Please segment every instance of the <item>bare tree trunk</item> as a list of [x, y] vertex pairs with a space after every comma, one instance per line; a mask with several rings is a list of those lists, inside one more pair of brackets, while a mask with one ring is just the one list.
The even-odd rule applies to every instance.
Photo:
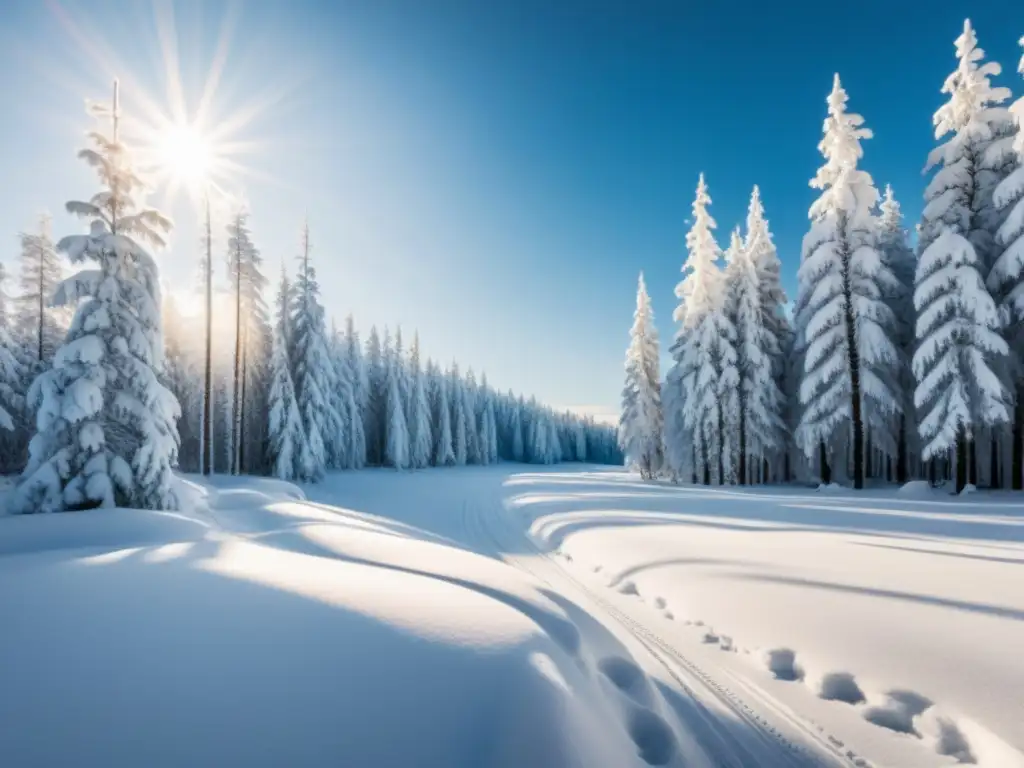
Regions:
[[212, 240], [209, 197], [206, 201], [206, 220], [205, 224], [206, 234], [205, 292], [206, 306], [204, 395], [201, 439], [201, 471], [203, 475], [210, 475], [212, 467], [211, 456], [212, 449], [211, 430], [212, 377], [212, 312], [213, 308], [212, 297]]
[[967, 467], [969, 450], [965, 427], [961, 426], [958, 432], [956, 444], [956, 482], [955, 489], [958, 494], [963, 491], [968, 481], [968, 471]]
[[[241, 432], [241, 396], [243, 388], [241, 382], [241, 354], [242, 350], [241, 303], [241, 285], [242, 281], [241, 256], [241, 240], [236, 236], [236, 244], [234, 258], [236, 313], [236, 336], [235, 340], [232, 425], [232, 446], [230, 468], [231, 474], [236, 475], [240, 474], [240, 449], [239, 445]], [[236, 228], [239, 223], [236, 217]]]
[[1016, 490], [1024, 490], [1024, 388], [1019, 380], [1017, 384], [1016, 400], [1012, 438], [1013, 439], [1011, 465], [1011, 489]]
[[826, 485], [831, 484], [831, 469], [828, 460], [826, 447], [824, 441], [821, 441], [819, 445], [820, 474], [822, 483]]

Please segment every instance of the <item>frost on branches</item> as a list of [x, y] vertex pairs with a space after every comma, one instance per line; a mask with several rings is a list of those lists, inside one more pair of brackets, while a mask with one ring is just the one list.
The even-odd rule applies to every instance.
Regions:
[[269, 457], [272, 475], [283, 480], [290, 480], [299, 476], [311, 462], [304, 454], [307, 450], [306, 443], [291, 376], [284, 334], [284, 324], [278, 323], [273, 335], [273, 348], [270, 368], [271, 380], [268, 421]]
[[626, 378], [622, 396], [622, 411], [619, 424], [619, 444], [625, 454], [627, 464], [638, 468], [642, 478], [650, 478], [660, 469], [662, 452], [662, 419], [660, 387], [658, 335], [654, 325], [650, 299], [641, 273], [638, 284], [636, 309], [625, 362]]
[[837, 74], [828, 101], [828, 114], [819, 148], [826, 161], [810, 184], [823, 192], [810, 208], [811, 227], [803, 242], [802, 262], [798, 272], [797, 325], [803, 347], [804, 371], [799, 396], [804, 407], [797, 436], [807, 456], [839, 451], [851, 438], [855, 488], [864, 487], [865, 425], [873, 413], [892, 414], [900, 409], [889, 382], [898, 356], [891, 339], [893, 317], [882, 296], [895, 281], [876, 248], [873, 210], [879, 197], [869, 174], [856, 167], [862, 155], [861, 140], [872, 137], [861, 116], [846, 111], [847, 96]]
[[37, 410], [36, 435], [31, 439], [29, 461], [13, 500], [13, 510], [20, 513], [119, 506], [159, 509], [177, 508], [171, 468], [177, 455], [179, 404], [157, 377], [164, 363], [158, 267], [139, 241], [161, 246], [171, 223], [157, 211], [138, 207], [143, 187], [117, 131], [119, 112], [115, 85], [114, 109], [92, 108], [95, 116], [112, 121], [110, 134], [99, 130], [89, 133], [92, 146], [78, 153], [98, 174], [102, 189], [87, 202], [69, 201], [67, 211], [91, 220], [89, 234], [64, 237], [57, 246], [73, 263], [89, 265], [57, 286], [53, 303], [77, 308], [64, 345], [54, 354], [53, 367], [36, 378], [28, 393], [29, 406]]
[[741, 485], [748, 481], [749, 457], [762, 457], [777, 444], [782, 432], [781, 411], [782, 397], [775, 380], [775, 358], [778, 354], [777, 341], [762, 313], [761, 277], [752, 252], [743, 245], [738, 229], [733, 232], [726, 256], [727, 265], [725, 274], [726, 312], [736, 332], [735, 345], [739, 382], [737, 407], [735, 417], [735, 447], [738, 459], [737, 478]]
[[[702, 471], [704, 484], [711, 483], [711, 465], [716, 465], [716, 481], [722, 485], [732, 473], [732, 446], [730, 436], [738, 408], [737, 394], [739, 379], [735, 346], [735, 329], [725, 313], [724, 279], [717, 263], [721, 251], [712, 234], [716, 225], [707, 208], [711, 202], [704, 179], [701, 174], [693, 207], [693, 225], [687, 236], [688, 258], [682, 269], [686, 275], [675, 290], [681, 302], [673, 317], [682, 326], [671, 349], [674, 363], [670, 379], [680, 390], [671, 396], [681, 409], [681, 418], [672, 420], [665, 438], [673, 444], [669, 449], [672, 456], [689, 456], [684, 444], [688, 442], [693, 446], [694, 466]], [[678, 474], [684, 469], [677, 466], [673, 470]]]
[[940, 166], [926, 189], [914, 299], [918, 347], [912, 362], [917, 385], [914, 402], [922, 418], [919, 425], [923, 459], [940, 456], [957, 446], [957, 486], [965, 486], [968, 445], [979, 428], [1008, 421], [1008, 392], [998, 373], [1004, 369], [1009, 347], [1000, 334], [1001, 320], [997, 305], [985, 283], [1000, 285], [1015, 271], [1010, 260], [999, 258], [995, 235], [999, 220], [992, 198], [1000, 173], [1000, 163], [992, 163], [992, 142], [1007, 130], [1008, 112], [999, 106], [1008, 96], [1007, 89], [991, 87], [989, 78], [1000, 71], [997, 63], [980, 64], [984, 54], [968, 21], [956, 43], [958, 66], [942, 87], [950, 98], [935, 114], [936, 138], [951, 136], [930, 153], [928, 168]]
[[324, 311], [319, 300], [319, 287], [310, 258], [309, 229], [306, 225], [302, 237], [302, 251], [298, 257], [299, 267], [296, 277], [291, 320], [291, 351], [294, 374], [293, 382], [307, 448], [296, 478], [307, 481], [321, 480], [331, 458], [337, 455], [339, 442], [344, 439], [343, 423], [332, 394], [336, 391], [335, 371], [327, 343]]

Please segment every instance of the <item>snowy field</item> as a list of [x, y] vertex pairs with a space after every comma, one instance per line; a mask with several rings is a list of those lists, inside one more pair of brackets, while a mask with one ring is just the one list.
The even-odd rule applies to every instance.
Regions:
[[59, 765], [688, 766], [1024, 766], [1024, 504], [1010, 494], [954, 498], [927, 491], [818, 492], [800, 489], [702, 489], [649, 484], [616, 470], [526, 472], [493, 467], [403, 473], [377, 470], [336, 474], [314, 487], [250, 478], [217, 478], [211, 485], [184, 480], [193, 508], [181, 514], [116, 510], [0, 519], [0, 731], [0, 765]]

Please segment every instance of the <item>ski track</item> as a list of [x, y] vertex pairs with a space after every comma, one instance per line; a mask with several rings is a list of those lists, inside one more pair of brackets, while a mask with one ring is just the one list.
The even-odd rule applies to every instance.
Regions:
[[[555, 594], [564, 595], [566, 583], [584, 596], [620, 627], [658, 663], [699, 715], [700, 723], [687, 718], [682, 724], [717, 766], [742, 768], [757, 765], [785, 768], [804, 768], [832, 766], [852, 766], [870, 768], [871, 763], [845, 747], [844, 742], [808, 723], [765, 692], [728, 670], [718, 670], [722, 677], [728, 679], [732, 687], [728, 687], [685, 656], [682, 652], [651, 629], [617, 608], [580, 581], [548, 553], [543, 552], [524, 531], [513, 530], [505, 523], [504, 510], [499, 508], [495, 514], [486, 515], [481, 507], [466, 501], [462, 505], [462, 522], [470, 543], [478, 553], [507, 562], [548, 585]], [[742, 738], [722, 724], [722, 718], [711, 711], [706, 703], [711, 698], [746, 727], [750, 738]], [[511, 535], [517, 547], [523, 547], [547, 566], [548, 576], [540, 573], [522, 557], [505, 554], [517, 548], [507, 546]], [[599, 623], [606, 626], [608, 621], [587, 611]], [[804, 744], [797, 744], [787, 733], [799, 737]], [[561, 584], [552, 583], [552, 571]]]

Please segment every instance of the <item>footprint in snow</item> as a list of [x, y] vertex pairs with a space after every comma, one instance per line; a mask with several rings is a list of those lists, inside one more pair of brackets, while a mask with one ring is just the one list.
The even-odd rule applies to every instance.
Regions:
[[622, 594], [639, 596], [639, 592], [634, 582], [629, 580], [623, 582], [617, 587], [617, 591]]
[[801, 681], [804, 677], [804, 671], [797, 662], [795, 652], [787, 647], [769, 650], [766, 655], [766, 665], [771, 673], [779, 680], [790, 681]]

